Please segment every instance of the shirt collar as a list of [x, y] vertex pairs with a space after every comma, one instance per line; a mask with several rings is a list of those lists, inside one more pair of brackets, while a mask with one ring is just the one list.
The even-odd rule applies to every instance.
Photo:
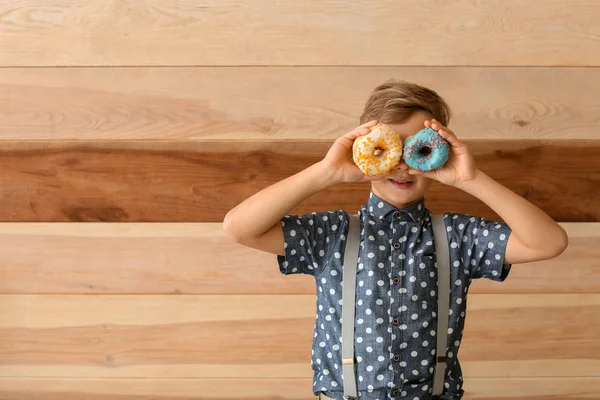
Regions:
[[429, 215], [429, 210], [426, 209], [424, 202], [424, 198], [422, 198], [416, 203], [404, 209], [399, 209], [377, 196], [371, 190], [367, 207], [367, 211], [373, 216], [379, 219], [383, 219], [387, 217], [391, 214], [399, 213], [400, 219], [406, 219], [407, 217], [411, 220], [415, 222], [421, 221]]

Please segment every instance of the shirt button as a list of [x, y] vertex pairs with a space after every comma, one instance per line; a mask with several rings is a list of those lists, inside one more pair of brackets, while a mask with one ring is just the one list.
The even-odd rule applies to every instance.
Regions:
[[394, 318], [393, 320], [393, 324], [396, 325], [400, 324], [399, 323], [399, 319], [398, 318]]
[[395, 360], [393, 361], [399, 361], [399, 356], [398, 355], [394, 355], [393, 359]]
[[400, 395], [400, 390], [396, 389], [392, 392], [393, 397], [394, 396], [396, 396]]
[[400, 248], [400, 244], [397, 242], [396, 243], [395, 242], [393, 246], [395, 249], [399, 249]]
[[395, 212], [394, 214], [395, 218], [400, 219], [401, 215], [401, 213], [399, 212]]
[[399, 280], [396, 276], [394, 279], [393, 277], [393, 282], [395, 285], [399, 284]]

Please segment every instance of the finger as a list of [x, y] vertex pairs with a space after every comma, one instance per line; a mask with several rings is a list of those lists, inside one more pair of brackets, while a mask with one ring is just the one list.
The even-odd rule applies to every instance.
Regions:
[[353, 131], [350, 132], [343, 136], [343, 137], [348, 139], [353, 140], [359, 137], [370, 133], [370, 128], [362, 128], [358, 129], [358, 128]]
[[435, 130], [439, 130], [440, 129], [445, 127], [439, 122], [439, 121], [434, 118], [433, 117], [430, 121], [430, 127]]
[[458, 139], [454, 133], [444, 128], [438, 130], [438, 134], [448, 141], [453, 147], [459, 147], [464, 146], [464, 143], [463, 143]]
[[438, 121], [434, 119], [433, 118], [431, 126], [434, 130], [438, 131], [441, 129], [445, 130], [453, 134], [454, 132], [449, 128], [445, 126]]
[[435, 130], [437, 131], [437, 130], [445, 128], [443, 125], [436, 120], [434, 119], [432, 119], [431, 127]]
[[434, 119], [431, 121], [436, 121], [432, 123], [431, 127], [438, 132], [438, 134], [447, 140], [454, 146], [459, 146], [464, 144], [457, 138], [457, 137], [452, 130], [442, 125]]
[[378, 121], [379, 120], [372, 120], [368, 122], [357, 127], [356, 129], [364, 128], [367, 127], [371, 127], [377, 125]]

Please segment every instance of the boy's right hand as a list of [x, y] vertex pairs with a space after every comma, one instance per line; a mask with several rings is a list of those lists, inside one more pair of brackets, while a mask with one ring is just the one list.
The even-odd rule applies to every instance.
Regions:
[[331, 173], [336, 183], [375, 181], [385, 178], [387, 175], [368, 176], [364, 174], [356, 165], [353, 160], [353, 154], [352, 149], [354, 141], [359, 137], [369, 134], [371, 130], [379, 121], [373, 120], [360, 126], [338, 138], [331, 147], [325, 157], [321, 162], [326, 169]]
[[368, 134], [378, 121], [370, 121], [337, 139], [323, 159], [307, 168], [260, 191], [244, 201], [228, 212], [223, 221], [223, 230], [232, 240], [243, 245], [281, 256], [285, 255], [285, 248], [284, 235], [281, 219], [304, 200], [313, 195], [338, 183], [370, 181], [381, 179], [387, 175], [371, 176], [365, 176], [353, 162], [352, 147], [356, 138]]

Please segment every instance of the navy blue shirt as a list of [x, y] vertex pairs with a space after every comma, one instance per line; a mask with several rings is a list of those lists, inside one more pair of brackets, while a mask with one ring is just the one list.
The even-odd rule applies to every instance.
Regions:
[[[430, 212], [421, 201], [405, 209], [397, 209], [371, 192], [368, 203], [360, 208], [361, 235], [356, 283], [355, 340], [356, 378], [360, 398], [366, 400], [402, 399], [419, 400], [431, 398], [436, 357], [437, 269]], [[337, 400], [343, 400], [343, 383], [341, 363], [342, 270], [349, 216], [344, 210], [286, 216], [281, 219], [285, 243], [285, 256], [277, 256], [281, 274], [306, 274], [314, 276], [316, 284], [317, 306], [312, 349], [313, 394], [321, 392]], [[473, 279], [486, 278], [501, 282], [508, 276], [511, 265], [504, 265], [505, 250], [511, 231], [507, 224], [467, 215], [447, 212], [444, 217], [449, 246], [451, 296], [443, 399], [460, 399], [463, 395], [463, 378], [458, 356], [465, 320], [468, 288]]]

